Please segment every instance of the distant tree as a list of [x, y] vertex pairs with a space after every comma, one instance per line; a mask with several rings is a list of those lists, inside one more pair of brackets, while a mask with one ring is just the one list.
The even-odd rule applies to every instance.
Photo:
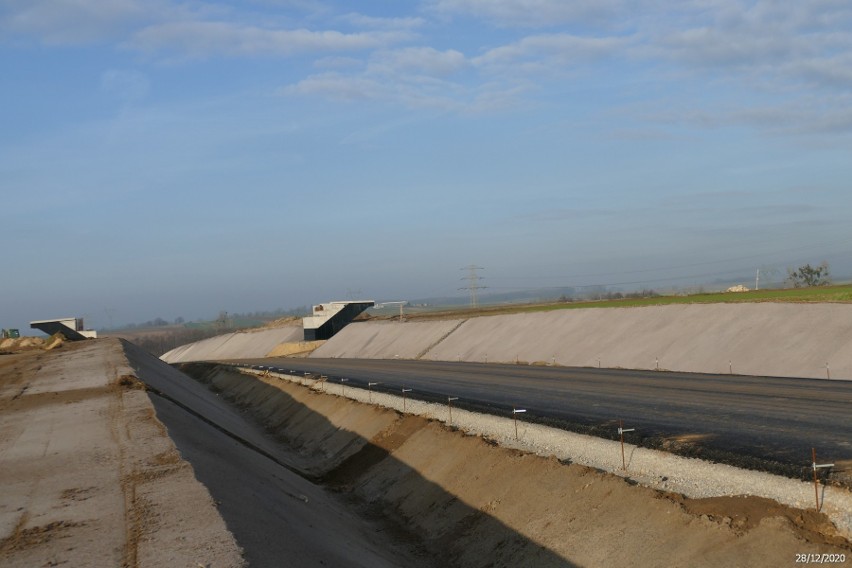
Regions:
[[182, 317], [177, 317], [174, 323], [178, 325], [185, 323], [185, 319]]
[[813, 267], [809, 264], [802, 266], [795, 270], [788, 269], [788, 276], [786, 282], [791, 286], [797, 288], [803, 287], [824, 286], [831, 284], [829, 265], [825, 260], [819, 266]]

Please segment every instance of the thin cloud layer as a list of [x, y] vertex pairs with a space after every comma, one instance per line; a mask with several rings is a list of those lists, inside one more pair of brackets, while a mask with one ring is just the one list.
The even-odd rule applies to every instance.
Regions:
[[404, 40], [408, 36], [400, 32], [371, 32], [345, 33], [333, 30], [324, 31], [271, 29], [225, 22], [176, 22], [151, 26], [137, 32], [125, 45], [129, 48], [149, 53], [174, 52], [181, 56], [192, 58], [204, 58], [220, 56], [250, 57], [255, 56], [291, 56], [301, 53], [318, 53], [332, 51], [350, 51], [377, 48]]
[[432, 0], [425, 5], [427, 11], [446, 16], [469, 16], [483, 19], [491, 23], [506, 27], [550, 27], [569, 24], [599, 23], [614, 18], [625, 9], [625, 3], [621, 0], [578, 0], [574, 1], [554, 0]]

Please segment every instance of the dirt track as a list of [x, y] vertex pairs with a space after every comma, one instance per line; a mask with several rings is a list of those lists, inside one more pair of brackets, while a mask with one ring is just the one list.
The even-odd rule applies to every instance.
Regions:
[[66, 345], [50, 353], [34, 352], [0, 357], [0, 565], [26, 567], [63, 565], [144, 567], [167, 566], [241, 566], [240, 553], [205, 489], [194, 479], [191, 467], [181, 459], [155, 415], [145, 392], [131, 374], [117, 339]]

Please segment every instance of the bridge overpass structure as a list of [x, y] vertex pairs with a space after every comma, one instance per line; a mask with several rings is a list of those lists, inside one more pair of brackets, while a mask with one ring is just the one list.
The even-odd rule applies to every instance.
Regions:
[[374, 306], [375, 302], [371, 300], [363, 300], [359, 301], [334, 301], [313, 306], [312, 315], [303, 318], [304, 341], [327, 340], [341, 330], [355, 318], [367, 309]]
[[97, 331], [85, 329], [84, 318], [71, 318], [63, 318], [43, 320], [31, 321], [29, 326], [33, 329], [37, 329], [51, 336], [57, 333], [61, 333], [67, 340], [75, 340], [92, 339], [97, 337]]

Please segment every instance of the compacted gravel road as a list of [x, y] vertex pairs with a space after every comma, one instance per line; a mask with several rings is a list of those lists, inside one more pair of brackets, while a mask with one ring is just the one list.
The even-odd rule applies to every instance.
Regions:
[[605, 369], [401, 360], [333, 359], [272, 359], [240, 360], [240, 364], [278, 368], [283, 371], [323, 373], [331, 385], [347, 377], [349, 385], [365, 387], [371, 381], [376, 392], [399, 392], [403, 387], [413, 389], [407, 396], [435, 402], [457, 396], [456, 406], [502, 414], [510, 412], [513, 405], [528, 410], [527, 419], [549, 418], [571, 426], [600, 427], [607, 432], [620, 420], [637, 430], [636, 436], [688, 444], [711, 456], [731, 461], [730, 455], [751, 459], [782, 464], [790, 470], [810, 465], [811, 448], [815, 447], [820, 457], [837, 463], [852, 459], [852, 381], [845, 381]]

